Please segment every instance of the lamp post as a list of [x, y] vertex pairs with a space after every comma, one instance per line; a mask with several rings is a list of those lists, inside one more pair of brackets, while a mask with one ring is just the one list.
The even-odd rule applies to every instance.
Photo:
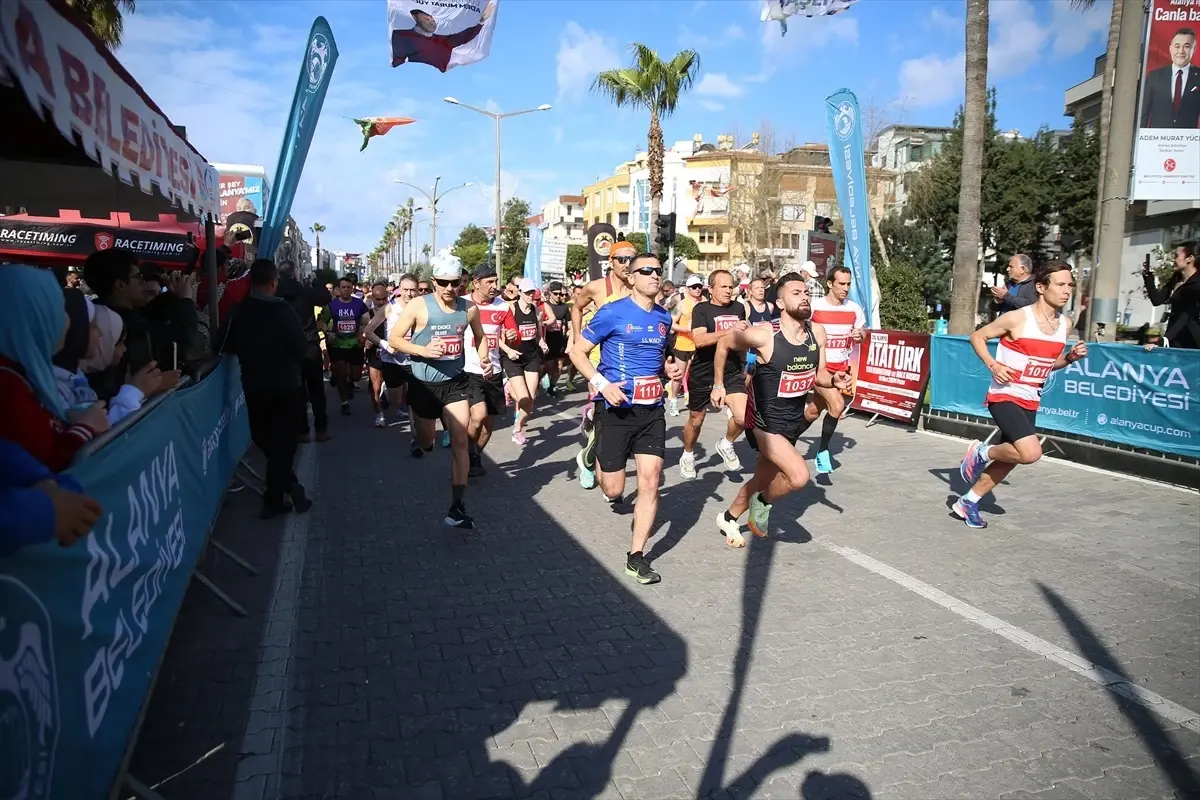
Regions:
[[431, 250], [435, 255], [437, 251], [437, 224], [438, 204], [444, 196], [458, 189], [472, 186], [471, 181], [453, 187], [444, 191], [439, 194], [438, 187], [440, 176], [436, 176], [431, 193], [413, 184], [399, 180], [394, 180], [393, 182], [410, 187], [425, 196], [429, 202], [429, 209], [431, 213]]
[[453, 97], [444, 97], [445, 102], [479, 113], [494, 120], [496, 150], [495, 199], [495, 213], [494, 250], [497, 268], [499, 263], [502, 214], [501, 173], [501, 121], [504, 119], [537, 112], [550, 110], [552, 106], [548, 104], [543, 104], [533, 108], [512, 112], [495, 112], [463, 103]]

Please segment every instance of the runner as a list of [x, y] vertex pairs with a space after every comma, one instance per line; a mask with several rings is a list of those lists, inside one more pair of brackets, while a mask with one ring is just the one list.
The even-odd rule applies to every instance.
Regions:
[[[570, 354], [573, 364], [599, 394], [596, 401], [594, 462], [602, 490], [612, 504], [623, 502], [627, 462], [632, 455], [637, 473], [637, 495], [633, 512], [631, 547], [627, 554], [626, 571], [642, 584], [655, 584], [662, 579], [645, 557], [645, 547], [651, 534], [657, 509], [666, 438], [662, 373], [677, 375], [682, 367], [669, 357], [664, 361], [671, 320], [668, 312], [653, 302], [661, 283], [662, 269], [656, 257], [639, 253], [629, 267], [633, 294], [605, 303], [582, 330]], [[593, 366], [589, 354], [600, 350], [599, 367]]]
[[412, 379], [409, 384], [408, 397], [418, 444], [425, 453], [433, 449], [436, 420], [440, 418], [450, 434], [452, 455], [451, 476], [452, 499], [444, 521], [449, 526], [466, 529], [474, 528], [474, 522], [466, 512], [464, 498], [469, 468], [468, 438], [470, 382], [465, 372], [464, 337], [467, 328], [471, 328], [484, 377], [491, 373], [487, 341], [480, 322], [479, 310], [457, 294], [463, 276], [461, 261], [444, 248], [432, 260], [433, 279], [438, 291], [407, 304], [389, 335], [389, 343], [393, 349], [408, 354], [412, 360]]
[[325, 330], [333, 381], [341, 400], [341, 415], [349, 415], [354, 383], [361, 375], [365, 359], [363, 330], [369, 316], [369, 311], [363, 299], [354, 296], [355, 288], [354, 276], [348, 275], [339, 280], [337, 295], [322, 312], [322, 323]]
[[544, 368], [548, 381], [547, 394], [553, 397], [557, 396], [557, 383], [564, 365], [568, 361], [567, 350], [570, 310], [566, 300], [566, 296], [563, 284], [558, 281], [551, 281], [547, 289], [547, 304], [548, 318], [545, 329], [545, 338], [548, 348], [544, 361]]
[[[409, 356], [394, 349], [389, 343], [390, 334], [406, 304], [416, 298], [417, 278], [411, 275], [403, 275], [400, 280], [392, 298], [385, 307], [385, 320], [384, 333], [380, 343], [380, 366], [387, 389], [389, 404], [394, 410], [395, 422], [400, 423], [408, 420], [409, 416], [406, 410], [406, 390], [411, 377], [411, 362]], [[424, 453], [417, 444], [414, 436], [409, 450], [414, 457], [420, 457]]]
[[[795, 443], [806, 428], [805, 409], [808, 395], [814, 386], [833, 387], [849, 386], [850, 378], [846, 373], [831, 374], [826, 370], [824, 354], [825, 332], [819, 324], [810, 322], [811, 309], [803, 276], [791, 272], [781, 278], [775, 288], [776, 303], [782, 308], [779, 332], [775, 332], [769, 324], [759, 324], [722, 338], [717, 345], [714, 361], [716, 370], [724, 369], [729, 360], [729, 352], [748, 351], [758, 354], [753, 380], [754, 409], [752, 417], [758, 454], [753, 477], [743, 485], [729, 508], [718, 515], [716, 522], [730, 547], [746, 546], [738, 520], [749, 509], [749, 528], [758, 537], [767, 537], [771, 507], [782, 497], [807, 485], [810, 478], [804, 458], [795, 448]], [[711, 394], [714, 405], [722, 405], [727, 399], [726, 388], [716, 386]]]
[[702, 300], [704, 281], [699, 275], [690, 275], [685, 282], [685, 294], [676, 304], [672, 312], [673, 316], [672, 330], [676, 337], [673, 346], [673, 354], [676, 360], [682, 362], [685, 367], [684, 377], [678, 381], [672, 381], [668, 386], [668, 412], [673, 416], [679, 416], [678, 404], [680, 395], [687, 396], [687, 375], [690, 368], [690, 362], [695, 353], [695, 344], [692, 338], [692, 314], [694, 309]]
[[367, 300], [370, 311], [370, 317], [363, 330], [366, 342], [365, 359], [367, 363], [372, 405], [375, 412], [374, 426], [378, 428], [386, 428], [385, 416], [381, 405], [384, 383], [381, 354], [382, 337], [386, 337], [386, 312], [390, 301], [385, 282], [381, 280], [373, 283]]
[[[979, 514], [979, 501], [1001, 483], [1018, 464], [1033, 464], [1042, 457], [1042, 449], [1035, 428], [1042, 389], [1051, 373], [1087, 356], [1087, 344], [1081, 341], [1068, 349], [1066, 343], [1073, 326], [1071, 318], [1062, 312], [1075, 288], [1071, 267], [1062, 261], [1051, 261], [1037, 267], [1033, 278], [1038, 297], [1034, 304], [1005, 313], [972, 334], [970, 340], [975, 352], [993, 375], [985, 402], [1001, 434], [1000, 443], [989, 446], [972, 440], [960, 465], [960, 474], [972, 488], [954, 503], [951, 511], [971, 528], [985, 528], [988, 524]], [[994, 359], [988, 350], [987, 341], [1000, 338]]]
[[569, 358], [569, 352], [579, 331], [569, 321], [575, 319], [573, 309], [575, 305], [579, 304], [584, 293], [585, 284], [582, 280], [577, 278], [572, 285], [570, 297], [568, 304], [568, 334], [567, 357], [567, 376], [565, 385], [569, 392], [575, 390], [575, 380], [578, 374]]
[[[590, 282], [583, 287], [571, 309], [571, 330], [581, 332], [588, 321], [606, 304], [627, 296], [630, 292], [628, 268], [637, 254], [636, 248], [626, 240], [612, 243], [609, 252], [609, 270], [605, 277]], [[586, 440], [576, 457], [579, 484], [588, 491], [596, 485], [596, 479], [594, 470], [596, 432], [594, 427], [595, 387], [589, 387], [587, 403], [584, 408], [583, 429]], [[589, 356], [593, 367], [599, 366], [600, 349], [592, 349]], [[578, 335], [572, 351], [578, 347]], [[572, 355], [572, 365], [576, 361]]]
[[510, 344], [508, 336], [499, 341], [501, 367], [508, 383], [508, 391], [517, 410], [511, 441], [523, 446], [527, 441], [524, 430], [532, 411], [541, 375], [542, 357], [547, 350], [542, 321], [535, 303], [534, 296], [537, 290], [535, 284], [527, 278], [521, 278], [518, 285], [519, 297], [509, 305], [509, 312], [504, 318], [504, 327], [516, 333], [516, 338]]
[[498, 278], [493, 267], [485, 264], [476, 268], [472, 291], [468, 298], [469, 302], [478, 308], [481, 326], [485, 336], [490, 367], [488, 376], [484, 377], [472, 329], [466, 332], [466, 372], [471, 383], [470, 412], [468, 431], [470, 446], [470, 465], [468, 473], [469, 477], [481, 477], [487, 473], [482, 463], [482, 452], [490, 440], [495, 424], [495, 417], [504, 414], [506, 405], [500, 359], [499, 340], [503, 332], [503, 322], [509, 311], [508, 304], [498, 297]]
[[[827, 341], [826, 350], [827, 368], [830, 373], [849, 373], [851, 351], [854, 344], [863, 340], [866, 319], [863, 309], [848, 297], [851, 284], [850, 269], [840, 266], [830, 270], [828, 277], [828, 294], [824, 297], [811, 301], [813, 322], [820, 324], [825, 330]], [[805, 415], [812, 422], [825, 412], [816, 459], [816, 469], [820, 475], [834, 471], [829, 450], [832, 436], [847, 405], [846, 397], [840, 389], [819, 387], [814, 391]]]
[[728, 270], [715, 270], [708, 277], [712, 301], [697, 304], [692, 312], [692, 338], [696, 349], [688, 370], [689, 412], [682, 435], [684, 451], [679, 462], [680, 477], [690, 480], [696, 477], [694, 449], [700, 435], [714, 388], [723, 388], [726, 406], [731, 412], [727, 422], [725, 434], [717, 441], [715, 448], [728, 470], [740, 470], [742, 465], [732, 445], [742, 432], [746, 406], [746, 393], [743, 362], [740, 352], [730, 358], [721, 374], [714, 373], [714, 357], [718, 342], [732, 333], [747, 329], [745, 306], [733, 300], [734, 278]]
[[750, 282], [748, 295], [744, 304], [746, 309], [747, 319], [751, 326], [764, 323], [770, 325], [775, 320], [780, 319], [773, 304], [765, 300], [766, 288], [766, 279], [760, 276]]

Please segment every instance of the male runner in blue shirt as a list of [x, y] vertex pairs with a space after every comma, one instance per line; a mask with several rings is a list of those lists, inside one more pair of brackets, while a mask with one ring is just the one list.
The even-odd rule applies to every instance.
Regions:
[[[632, 294], [603, 305], [577, 336], [570, 357], [577, 370], [596, 390], [596, 473], [601, 489], [613, 504], [622, 501], [625, 487], [625, 465], [631, 455], [635, 461], [639, 489], [634, 508], [631, 549], [627, 556], [626, 571], [644, 585], [662, 580], [645, 557], [644, 548], [651, 535], [657, 508], [666, 439], [662, 380], [666, 347], [672, 324], [670, 313], [654, 302], [662, 282], [662, 268], [655, 255], [638, 254], [628, 267], [627, 279], [631, 284]], [[667, 357], [664, 369], [669, 380], [682, 378], [682, 365]], [[601, 354], [598, 368], [593, 366], [588, 358], [591, 350], [599, 345]]]

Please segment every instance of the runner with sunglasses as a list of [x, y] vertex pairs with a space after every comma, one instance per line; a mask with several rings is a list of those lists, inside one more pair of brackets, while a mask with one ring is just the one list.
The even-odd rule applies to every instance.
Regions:
[[545, 326], [545, 337], [548, 348], [543, 364], [548, 381], [547, 394], [554, 398], [557, 391], [556, 385], [565, 364], [569, 360], [567, 355], [568, 333], [570, 321], [570, 309], [567, 303], [563, 283], [553, 280], [547, 287], [547, 318]]
[[481, 363], [476, 355], [477, 344], [470, 328], [466, 334], [466, 371], [471, 384], [469, 437], [470, 441], [470, 460], [469, 477], [481, 477], [487, 474], [482, 462], [482, 452], [490, 440], [497, 416], [504, 414], [506, 406], [499, 349], [500, 338], [504, 335], [503, 323], [509, 312], [509, 306], [498, 295], [498, 277], [493, 266], [485, 264], [476, 267], [472, 289], [467, 299], [479, 312], [481, 326], [485, 335], [490, 365], [489, 374], [485, 377]]
[[525, 427], [531, 414], [541, 376], [542, 358], [547, 349], [543, 331], [542, 321], [535, 302], [536, 286], [529, 278], [521, 278], [518, 285], [519, 296], [510, 305], [503, 322], [505, 329], [516, 333], [515, 337], [504, 336], [499, 342], [501, 368], [508, 382], [508, 390], [517, 410], [515, 423], [511, 438], [518, 445], [526, 445]]
[[[637, 254], [636, 248], [626, 240], [612, 243], [609, 253], [609, 271], [605, 277], [590, 282], [583, 287], [571, 309], [571, 330], [582, 331], [585, 325], [604, 305], [626, 297], [630, 292], [628, 269]], [[593, 426], [595, 388], [589, 388], [588, 402], [584, 410], [583, 428], [586, 439], [583, 447], [576, 457], [579, 484], [585, 489], [591, 489], [596, 485], [595, 466], [595, 449], [596, 433]], [[599, 365], [600, 349], [591, 349], [589, 357], [594, 368]], [[575, 359], [573, 355], [571, 359], [575, 365]]]
[[432, 288], [429, 281], [423, 279], [417, 282], [417, 295], [422, 296], [430, 294], [432, 290]]
[[[630, 457], [634, 458], [637, 477], [637, 497], [634, 504], [631, 543], [625, 570], [641, 584], [655, 584], [662, 579], [645, 557], [645, 548], [654, 526], [665, 451], [666, 427], [663, 405], [663, 371], [669, 378], [678, 377], [683, 368], [665, 353], [671, 325], [670, 313], [655, 303], [663, 271], [655, 255], [636, 254], [629, 268], [631, 295], [605, 303], [581, 331], [571, 351], [572, 362], [598, 394], [595, 403], [595, 465], [602, 491], [613, 505], [623, 501], [626, 479], [625, 468]], [[591, 354], [599, 350], [599, 366], [592, 365]]]
[[668, 387], [668, 412], [673, 416], [679, 416], [679, 397], [687, 395], [687, 377], [691, 360], [695, 354], [696, 347], [692, 335], [692, 314], [696, 306], [703, 301], [704, 280], [698, 275], [690, 275], [685, 282], [684, 294], [675, 305], [672, 311], [673, 321], [672, 329], [675, 334], [673, 353], [675, 359], [685, 364], [685, 376], [679, 381], [673, 381]]
[[440, 418], [450, 435], [452, 455], [451, 477], [452, 499], [444, 521], [449, 526], [466, 529], [474, 528], [474, 521], [465, 511], [464, 497], [469, 470], [468, 430], [470, 415], [471, 384], [465, 369], [465, 332], [469, 327], [476, 343], [476, 352], [485, 379], [491, 371], [487, 340], [480, 321], [480, 311], [457, 293], [462, 277], [462, 263], [448, 248], [439, 252], [431, 262], [436, 292], [408, 303], [388, 336], [392, 349], [408, 354], [412, 360], [412, 377], [408, 391], [408, 399], [419, 446], [425, 452], [432, 451], [436, 420]]

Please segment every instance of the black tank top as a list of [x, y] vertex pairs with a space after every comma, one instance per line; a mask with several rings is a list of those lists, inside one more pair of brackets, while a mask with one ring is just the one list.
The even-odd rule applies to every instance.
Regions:
[[531, 305], [529, 312], [522, 312], [519, 301], [512, 304], [512, 313], [518, 329], [518, 340], [510, 345], [515, 350], [519, 352], [523, 358], [530, 357], [538, 353], [540, 349], [538, 342], [537, 329], [537, 306]]
[[565, 304], [557, 304], [551, 303], [549, 306], [555, 320], [556, 325], [548, 326], [547, 332], [547, 336], [565, 337], [566, 333], [566, 325], [569, 313], [569, 307]]
[[803, 329], [807, 335], [805, 341], [798, 345], [789, 342], [782, 331], [774, 334], [771, 360], [767, 361], [759, 360], [752, 381], [754, 396], [754, 426], [771, 433], [783, 433], [798, 424], [803, 418], [806, 399], [814, 385], [820, 357], [820, 349], [812, 333], [810, 322], [805, 321]]
[[755, 309], [753, 302], [747, 302], [749, 311], [748, 318], [749, 325], [755, 325], [765, 323], [769, 323], [776, 316], [772, 307], [768, 304], [764, 304], [764, 308], [760, 311]]

